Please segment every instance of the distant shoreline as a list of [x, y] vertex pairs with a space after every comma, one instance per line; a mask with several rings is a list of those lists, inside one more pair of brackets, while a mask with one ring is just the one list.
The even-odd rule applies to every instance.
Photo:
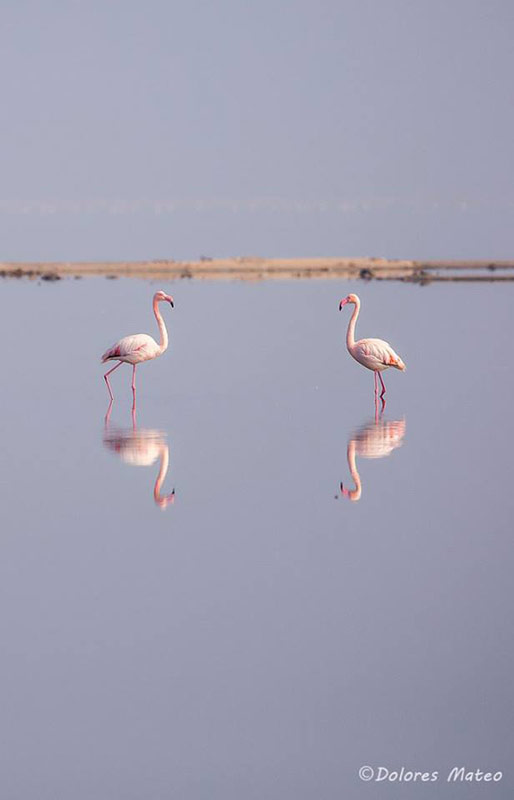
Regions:
[[107, 278], [130, 277], [139, 279], [168, 280], [190, 279], [199, 280], [231, 280], [254, 281], [306, 279], [396, 280], [426, 284], [435, 281], [514, 281], [514, 260], [439, 260], [435, 261], [392, 260], [380, 258], [305, 258], [295, 259], [244, 257], [223, 259], [204, 258], [194, 261], [155, 260], [151, 261], [87, 262], [0, 262], [0, 277], [38, 279], [50, 281], [67, 277], [78, 278], [93, 276], [103, 276]]

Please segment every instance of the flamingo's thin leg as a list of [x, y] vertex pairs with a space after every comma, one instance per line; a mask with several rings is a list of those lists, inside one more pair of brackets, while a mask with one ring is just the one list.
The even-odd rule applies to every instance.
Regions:
[[374, 389], [375, 397], [379, 396], [378, 395], [378, 381], [377, 377], [378, 373], [375, 369], [374, 374]]
[[113, 399], [114, 401], [114, 396], [112, 392], [111, 386], [109, 381], [108, 376], [118, 368], [124, 362], [120, 361], [118, 363], [104, 375], [104, 379], [106, 382], [110, 397], [112, 403]]
[[132, 384], [133, 398], [133, 412], [135, 412], [136, 408], [136, 386], [135, 382], [136, 372], [136, 366], [134, 363], [133, 368]]
[[378, 372], [378, 374], [382, 387], [382, 391], [380, 395], [380, 397], [383, 401], [383, 398], [386, 392], [386, 388], [380, 372]]
[[109, 426], [112, 409], [113, 404], [113, 400], [111, 398], [105, 417], [104, 422], [106, 431], [107, 431]]

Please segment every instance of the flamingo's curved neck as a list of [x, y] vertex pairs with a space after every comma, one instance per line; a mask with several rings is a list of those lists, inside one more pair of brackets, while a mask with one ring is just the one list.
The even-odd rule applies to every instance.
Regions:
[[355, 329], [357, 318], [359, 314], [360, 310], [360, 301], [361, 300], [357, 299], [353, 313], [350, 319], [347, 331], [346, 340], [347, 348], [350, 350], [355, 344]]
[[174, 498], [174, 490], [168, 495], [161, 495], [161, 488], [167, 473], [169, 464], [169, 447], [164, 443], [161, 448], [161, 460], [159, 472], [154, 485], [154, 502], [162, 508], [166, 508], [168, 504], [173, 502]]
[[168, 335], [166, 327], [163, 319], [160, 313], [158, 305], [158, 300], [153, 300], [153, 308], [154, 314], [156, 318], [159, 329], [160, 335], [160, 352], [161, 354], [167, 349], [168, 345]]
[[348, 495], [351, 501], [357, 501], [360, 499], [362, 491], [361, 479], [356, 466], [356, 447], [355, 440], [352, 439], [348, 444], [347, 453], [347, 458], [349, 469], [355, 484], [355, 489], [349, 491]]

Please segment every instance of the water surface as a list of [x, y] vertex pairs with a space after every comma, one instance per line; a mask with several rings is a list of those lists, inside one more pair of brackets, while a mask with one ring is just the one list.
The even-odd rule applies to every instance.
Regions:
[[[512, 605], [512, 401], [514, 386], [511, 358], [513, 287], [509, 285], [410, 286], [390, 283], [305, 282], [249, 285], [182, 282], [160, 286], [137, 281], [92, 279], [52, 284], [6, 281], [0, 284], [0, 325], [3, 343], [0, 573], [2, 794], [10, 800], [116, 798], [323, 799], [373, 797], [512, 797], [514, 782], [509, 770], [513, 748], [511, 611]], [[107, 428], [104, 421], [108, 398], [98, 357], [116, 338], [138, 331], [157, 334], [150, 297], [158, 287], [174, 294], [176, 309], [163, 308], [171, 343], [163, 357], [138, 369], [138, 410], [135, 428], [131, 416], [130, 367], [123, 366], [111, 377], [116, 399]], [[338, 303], [350, 290], [359, 292], [363, 306], [356, 333], [388, 339], [408, 365], [407, 373], [386, 372], [387, 408], [377, 422], [374, 415], [373, 376], [350, 359], [343, 344], [350, 311], [338, 313]], [[441, 772], [439, 783], [407, 787], [359, 782], [358, 769], [363, 764]], [[490, 787], [444, 783], [449, 767], [504, 770], [503, 782]]]

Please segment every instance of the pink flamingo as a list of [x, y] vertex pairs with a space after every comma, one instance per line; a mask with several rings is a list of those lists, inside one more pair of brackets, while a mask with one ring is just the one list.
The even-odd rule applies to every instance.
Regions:
[[349, 294], [346, 298], [342, 299], [339, 306], [339, 311], [347, 304], [354, 304], [355, 307], [348, 326], [346, 340], [347, 348], [351, 356], [362, 365], [374, 372], [375, 399], [378, 400], [378, 378], [380, 379], [382, 390], [380, 396], [383, 409], [385, 405], [384, 395], [386, 391], [385, 385], [380, 373], [391, 366], [405, 372], [406, 367], [403, 361], [386, 341], [376, 338], [362, 339], [356, 342], [354, 337], [356, 323], [360, 310], [360, 298], [355, 294]]
[[158, 308], [159, 302], [166, 301], [174, 308], [173, 298], [161, 290], [156, 292], [153, 298], [153, 309], [160, 332], [160, 341], [159, 345], [151, 336], [144, 334], [138, 334], [127, 336], [121, 339], [105, 352], [101, 359], [102, 363], [112, 360], [119, 360], [117, 364], [104, 375], [110, 397], [110, 403], [108, 414], [114, 398], [108, 376], [125, 362], [133, 366], [132, 384], [133, 400], [133, 411], [136, 406], [136, 394], [135, 377], [137, 364], [153, 359], [161, 355], [168, 348], [168, 336], [166, 326]]

